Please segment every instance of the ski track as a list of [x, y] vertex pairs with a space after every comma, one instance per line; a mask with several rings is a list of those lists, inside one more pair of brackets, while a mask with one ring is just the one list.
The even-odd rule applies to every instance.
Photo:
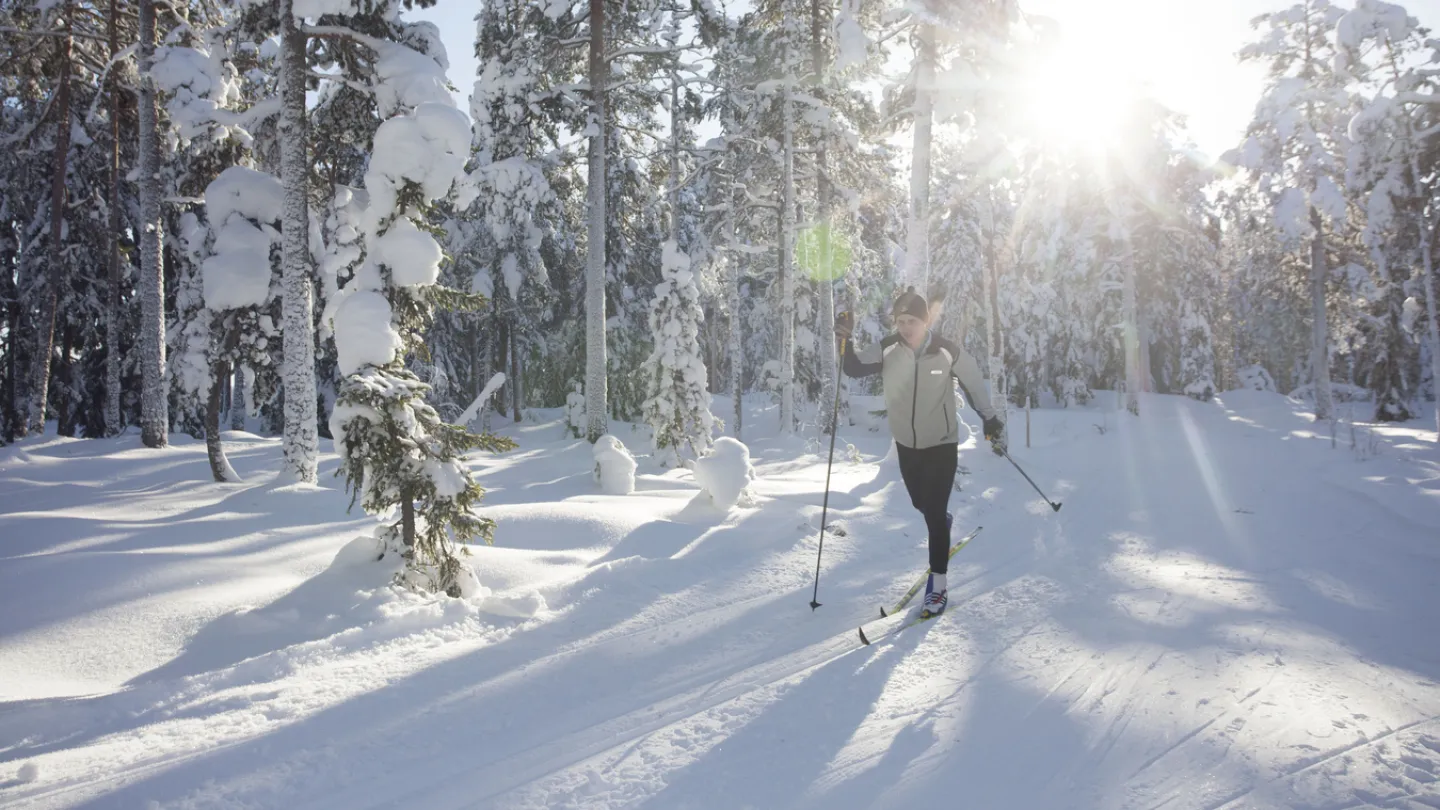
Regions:
[[[0, 742], [0, 806], [210, 808], [477, 808], [490, 809], [907, 808], [955, 795], [975, 806], [1209, 809], [1440, 806], [1440, 665], [1409, 644], [1395, 617], [1418, 623], [1440, 547], [1423, 539], [1440, 524], [1396, 482], [1431, 463], [1419, 449], [1350, 466], [1268, 410], [1248, 423], [1245, 442], [1226, 445], [1215, 431], [1166, 434], [1164, 410], [1139, 430], [1120, 422], [1113, 437], [1052, 428], [1035, 434], [1069, 441], [1065, 480], [1036, 479], [1072, 506], [1054, 516], [1029, 511], [1038, 498], [982, 455], [966, 455], [978, 480], [955, 499], [956, 529], [983, 523], [985, 530], [952, 564], [952, 600], [945, 616], [861, 646], [854, 629], [912, 581], [921, 550], [908, 503], [890, 465], [847, 467], [829, 513], [844, 535], [827, 535], [820, 612], [808, 611], [819, 497], [806, 489], [823, 458], [758, 458], [757, 506], [703, 526], [666, 476], [645, 492], [686, 535], [681, 543], [655, 531], [576, 557], [572, 573], [541, 588], [555, 608], [532, 619], [499, 621], [470, 612], [423, 613], [290, 646], [221, 669], [82, 700], [0, 706], [0, 728], [24, 735]], [[44, 496], [79, 445], [31, 453], [24, 444], [0, 464], [0, 499], [23, 490], [24, 508], [0, 519], [52, 519], [77, 508], [72, 498]], [[73, 487], [102, 489], [107, 507], [148, 494], [166, 500], [144, 523], [158, 527], [188, 512], [184, 486], [150, 481], [128, 487], [124, 462]], [[43, 763], [39, 783], [7, 781], [3, 766], [24, 756]], [[1172, 450], [1194, 457], [1167, 468], [1172, 481], [1134, 471]], [[1290, 537], [1286, 521], [1311, 505], [1314, 537]], [[1249, 463], [1254, 443], [1279, 437], [1294, 449]], [[1174, 405], [1182, 423], [1228, 418], [1183, 401]], [[1119, 500], [1093, 499], [1093, 481], [1130, 482]], [[1060, 468], [1053, 448], [1039, 447], [1026, 462], [1035, 471]], [[548, 472], [562, 455], [547, 445], [525, 462]], [[180, 452], [148, 464], [145, 475], [173, 474]], [[1305, 485], [1319, 478], [1334, 497], [1317, 501]], [[1360, 533], [1389, 543], [1380, 550], [1347, 541]], [[1327, 466], [1306, 479], [1294, 473], [1318, 460]], [[245, 445], [242, 462], [261, 458], [260, 445]], [[1182, 490], [1210, 495], [1177, 501]]]

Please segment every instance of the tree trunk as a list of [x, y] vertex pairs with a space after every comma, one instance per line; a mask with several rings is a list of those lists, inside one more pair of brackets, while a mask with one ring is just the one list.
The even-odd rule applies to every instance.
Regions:
[[[1432, 389], [1434, 394], [1436, 409], [1436, 441], [1440, 443], [1440, 323], [1437, 323], [1437, 286], [1434, 269], [1431, 241], [1428, 234], [1421, 240], [1424, 280], [1423, 286], [1427, 305], [1432, 377]], [[1427, 223], [1422, 222], [1422, 230], [1429, 230]]]
[[738, 440], [742, 440], [743, 428], [743, 377], [744, 359], [742, 306], [743, 300], [741, 287], [742, 265], [737, 249], [735, 219], [739, 185], [735, 177], [736, 171], [732, 160], [727, 199], [725, 233], [730, 248], [727, 254], [729, 265], [729, 306], [730, 310], [728, 347], [731, 377], [729, 386], [733, 396], [733, 436]]
[[1312, 328], [1311, 362], [1315, 393], [1315, 421], [1330, 420], [1333, 415], [1333, 409], [1329, 369], [1328, 336], [1328, 323], [1326, 303], [1326, 284], [1328, 272], [1326, 266], [1323, 225], [1318, 210], [1312, 207], [1310, 211], [1311, 223], [1315, 233], [1311, 243], [1311, 282]]
[[[508, 320], [499, 320], [496, 325], [496, 337], [494, 342], [495, 366], [499, 371], [508, 373], [511, 341], [510, 340], [511, 329]], [[513, 377], [507, 380], [496, 393], [497, 411], [503, 417], [507, 411], [513, 390]]]
[[[107, 89], [110, 99], [110, 182], [108, 206], [108, 237], [109, 257], [106, 317], [106, 394], [104, 416], [106, 436], [118, 436], [123, 430], [121, 411], [121, 367], [120, 340], [122, 312], [121, 307], [121, 284], [119, 239], [121, 226], [120, 209], [120, 129], [121, 95], [115, 67], [107, 76]], [[110, 0], [107, 21], [107, 34], [111, 59], [119, 52], [117, 0]]]
[[3, 392], [3, 400], [0, 404], [0, 417], [6, 442], [13, 441], [20, 432], [26, 415], [19, 408], [20, 387], [19, 343], [15, 336], [22, 334], [21, 323], [21, 309], [19, 303], [19, 287], [16, 276], [17, 268], [14, 262], [14, 244], [4, 237], [0, 236], [5, 261], [0, 264], [0, 292], [5, 302], [6, 323], [9, 335], [6, 356], [6, 371]]
[[75, 437], [78, 406], [75, 395], [75, 372], [72, 357], [74, 342], [74, 327], [67, 326], [62, 330], [61, 351], [59, 355], [59, 364], [52, 373], [56, 384], [52, 392], [56, 404], [57, 426], [57, 435], [68, 437]]
[[154, 0], [139, 0], [140, 51], [139, 160], [140, 189], [141, 313], [140, 337], [142, 384], [142, 441], [146, 447], [161, 448], [168, 444], [168, 405], [165, 376], [166, 358], [160, 176], [160, 147], [155, 83], [152, 73], [155, 49], [156, 26]]
[[221, 437], [221, 424], [222, 396], [224, 383], [231, 373], [231, 364], [229, 357], [236, 347], [238, 333], [232, 324], [227, 324], [225, 316], [216, 316], [212, 329], [225, 336], [219, 342], [222, 347], [219, 358], [212, 363], [212, 374], [205, 412], [204, 426], [208, 461], [215, 482], [238, 482], [242, 480], [234, 470], [225, 454]]
[[402, 540], [406, 549], [405, 554], [407, 560], [413, 559], [416, 529], [414, 504], [413, 500], [407, 492], [401, 499], [402, 527]]
[[[36, 342], [36, 354], [32, 361], [32, 381], [27, 430], [41, 436], [44, 432], [50, 381], [59, 290], [64, 280], [65, 238], [66, 176], [71, 129], [71, 68], [73, 39], [69, 35], [56, 38], [59, 71], [54, 109], [56, 130], [51, 187], [51, 226], [46, 269], [40, 292], [40, 308]], [[66, 28], [73, 26], [72, 8], [66, 3]]]
[[[828, 174], [827, 137], [822, 129], [816, 148], [816, 180], [817, 232], [823, 236], [818, 247], [826, 251], [818, 260], [815, 282], [819, 289], [818, 349], [820, 353], [822, 384], [819, 424], [823, 433], [831, 433], [837, 429], [838, 409], [827, 410], [826, 406], [837, 402], [836, 395], [839, 384], [837, 346], [833, 337], [835, 321], [835, 300], [834, 279], [837, 269], [834, 253], [835, 234], [832, 230], [831, 189]], [[811, 0], [811, 41], [812, 75], [815, 95], [823, 101], [825, 97], [824, 81], [825, 65], [822, 31], [828, 28], [829, 21], [823, 13], [820, 0]]]
[[925, 23], [918, 27], [917, 56], [911, 175], [910, 180], [910, 206], [903, 277], [919, 294], [926, 295], [928, 288], [929, 256], [928, 228], [929, 222], [929, 192], [936, 56], [936, 36], [933, 24]]
[[780, 312], [780, 431], [782, 435], [792, 434], [795, 426], [794, 399], [795, 302], [793, 262], [793, 242], [795, 226], [794, 161], [794, 125], [791, 98], [793, 76], [787, 43], [782, 50], [782, 61], [792, 73], [785, 77], [781, 99], [783, 166], [782, 171], [781, 208], [779, 220], [779, 253], [778, 276], [781, 297]]
[[307, 36], [297, 28], [292, 0], [281, 0], [281, 108], [279, 131], [281, 146], [281, 178], [283, 189], [282, 249], [283, 319], [284, 475], [295, 481], [313, 484], [318, 481], [318, 432], [316, 406], [312, 272], [308, 243], [309, 225], [307, 193], [309, 169], [306, 114]]
[[509, 380], [513, 415], [513, 421], [517, 423], [521, 421], [521, 410], [522, 406], [520, 384], [519, 362], [516, 329], [510, 328], [510, 376]]
[[1126, 370], [1126, 408], [1133, 414], [1139, 414], [1139, 399], [1138, 394], [1141, 389], [1141, 368], [1139, 344], [1136, 281], [1133, 248], [1126, 246], [1127, 254], [1124, 261], [1123, 304], [1125, 366]]
[[1003, 411], [1007, 401], [1007, 392], [1003, 391], [1005, 351], [998, 299], [998, 283], [999, 273], [997, 252], [995, 246], [997, 214], [993, 187], [988, 193], [989, 221], [986, 228], [985, 267], [983, 273], [987, 306], [989, 311], [987, 321], [990, 327], [988, 339], [990, 382], [992, 398]]
[[231, 430], [242, 431], [246, 429], [248, 413], [248, 405], [249, 387], [245, 378], [243, 367], [236, 363], [233, 374], [234, 379], [231, 385], [231, 396], [229, 420]]
[[587, 418], [587, 437], [592, 443], [608, 432], [608, 411], [605, 294], [606, 272], [606, 124], [607, 66], [605, 59], [604, 0], [590, 0], [589, 76], [591, 91], [591, 112], [587, 188], [589, 207], [586, 283], [586, 331], [587, 361], [585, 395]]

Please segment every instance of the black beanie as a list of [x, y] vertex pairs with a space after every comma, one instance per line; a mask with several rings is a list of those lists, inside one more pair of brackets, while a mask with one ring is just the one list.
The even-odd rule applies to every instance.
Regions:
[[929, 309], [926, 299], [914, 291], [914, 287], [908, 287], [896, 300], [892, 307], [892, 318], [907, 314], [922, 320], [929, 320]]

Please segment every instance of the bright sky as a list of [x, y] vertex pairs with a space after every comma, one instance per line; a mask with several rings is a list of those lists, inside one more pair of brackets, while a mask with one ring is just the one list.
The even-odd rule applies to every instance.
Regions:
[[[1234, 54], [1255, 36], [1248, 23], [1256, 15], [1290, 6], [1290, 0], [1020, 0], [1027, 13], [1049, 16], [1060, 23], [1067, 39], [1066, 60], [1082, 63], [1055, 76], [1055, 91], [1077, 101], [1092, 91], [1075, 85], [1077, 81], [1094, 83], [1112, 75], [1149, 83], [1160, 100], [1188, 117], [1190, 131], [1201, 150], [1213, 157], [1238, 144], [1258, 96], [1263, 74], [1258, 65], [1239, 66]], [[478, 3], [442, 0], [423, 15], [439, 24], [451, 61], [450, 77], [464, 109], [468, 109], [468, 99], [477, 66], [473, 54], [474, 21]], [[1400, 3], [1425, 26], [1440, 27], [1440, 0], [1410, 0]]]

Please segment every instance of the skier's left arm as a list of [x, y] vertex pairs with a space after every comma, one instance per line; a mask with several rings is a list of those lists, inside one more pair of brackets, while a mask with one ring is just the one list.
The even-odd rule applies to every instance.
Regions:
[[959, 383], [965, 398], [983, 419], [983, 429], [985, 438], [991, 442], [993, 451], [1002, 455], [1006, 448], [1006, 441], [1004, 424], [991, 400], [982, 375], [977, 363], [969, 353], [961, 349], [956, 354], [951, 371]]

